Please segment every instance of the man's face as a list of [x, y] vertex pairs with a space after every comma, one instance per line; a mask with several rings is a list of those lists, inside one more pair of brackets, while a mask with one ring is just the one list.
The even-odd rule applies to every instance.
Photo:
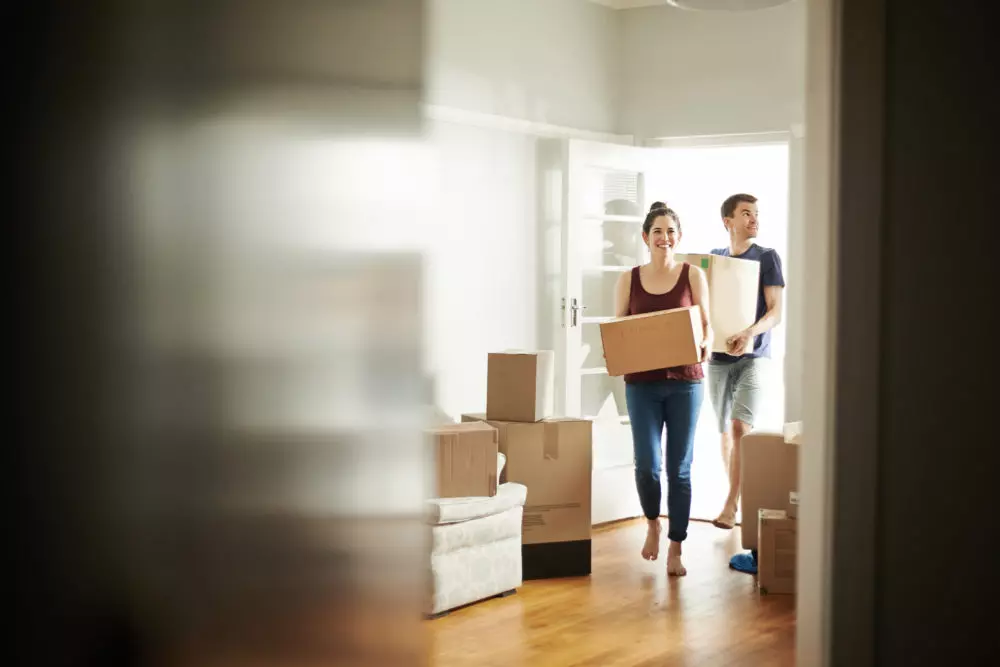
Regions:
[[725, 225], [731, 236], [739, 240], [751, 238], [756, 238], [758, 234], [758, 213], [757, 205], [753, 203], [739, 202], [732, 217], [724, 218]]

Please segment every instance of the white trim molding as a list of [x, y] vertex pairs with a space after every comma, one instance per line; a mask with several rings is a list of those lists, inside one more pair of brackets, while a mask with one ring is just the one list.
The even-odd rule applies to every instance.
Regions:
[[547, 138], [567, 138], [627, 145], [634, 145], [634, 136], [592, 131], [485, 113], [438, 105], [424, 104], [423, 108], [424, 118], [436, 121], [529, 135]]
[[693, 147], [754, 145], [788, 143], [795, 134], [796, 125], [789, 130], [749, 133], [671, 137], [661, 137], [648, 140], [645, 145], [650, 147], [673, 148]]

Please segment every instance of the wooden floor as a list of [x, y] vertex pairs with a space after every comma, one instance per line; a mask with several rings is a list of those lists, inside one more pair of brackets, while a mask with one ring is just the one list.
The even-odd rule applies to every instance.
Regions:
[[795, 621], [793, 596], [762, 596], [757, 592], [754, 577], [728, 569], [729, 556], [740, 552], [739, 529], [724, 532], [706, 523], [692, 523], [683, 558], [689, 575], [679, 579], [666, 577], [665, 553], [655, 562], [644, 562], [639, 555], [645, 532], [644, 521], [636, 520], [596, 530], [593, 545], [593, 575], [585, 578], [526, 582], [512, 597], [481, 602], [426, 623], [432, 636], [432, 663], [433, 667], [482, 666], [514, 667], [613, 666], [768, 666], [794, 665]]

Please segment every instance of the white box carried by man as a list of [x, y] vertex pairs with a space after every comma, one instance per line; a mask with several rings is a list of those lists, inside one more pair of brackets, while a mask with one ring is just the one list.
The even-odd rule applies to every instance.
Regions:
[[[705, 272], [709, 287], [711, 325], [714, 333], [713, 352], [728, 353], [726, 342], [728, 338], [751, 327], [756, 321], [760, 262], [711, 254], [678, 254], [677, 259], [701, 268]], [[742, 354], [751, 352], [753, 348], [753, 337], [750, 337]]]

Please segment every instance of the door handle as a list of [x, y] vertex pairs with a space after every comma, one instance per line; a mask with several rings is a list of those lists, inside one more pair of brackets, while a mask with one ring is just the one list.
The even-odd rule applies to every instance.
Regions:
[[571, 310], [571, 326], [578, 326], [578, 313], [588, 307], [579, 305], [576, 298], [572, 298], [570, 310]]

